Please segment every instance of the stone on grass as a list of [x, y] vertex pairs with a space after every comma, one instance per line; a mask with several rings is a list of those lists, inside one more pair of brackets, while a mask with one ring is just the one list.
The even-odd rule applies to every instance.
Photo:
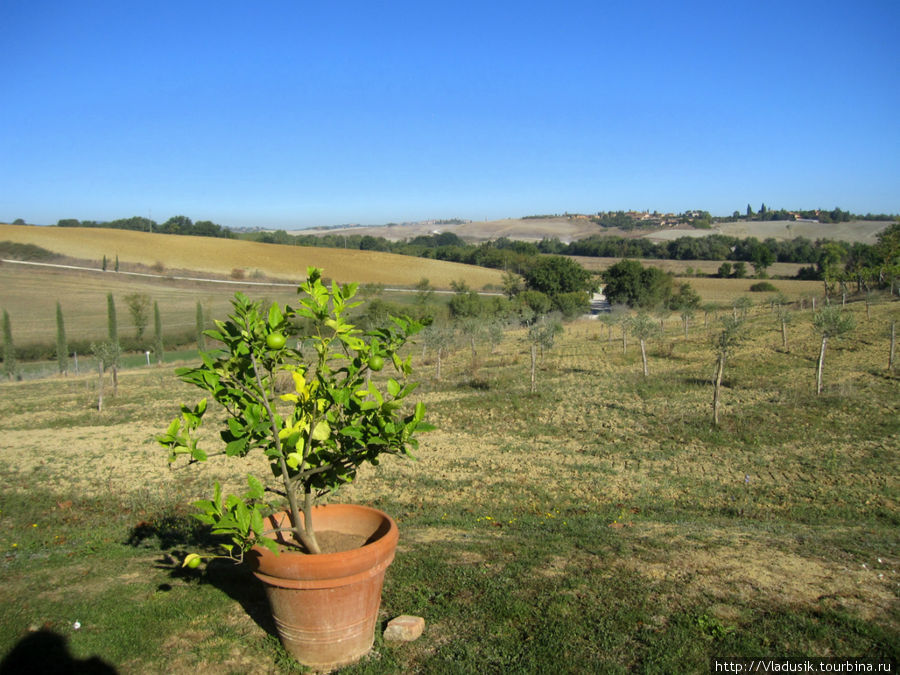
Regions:
[[423, 632], [425, 625], [425, 621], [422, 617], [407, 615], [401, 615], [389, 621], [383, 635], [385, 641], [411, 642], [420, 637]]

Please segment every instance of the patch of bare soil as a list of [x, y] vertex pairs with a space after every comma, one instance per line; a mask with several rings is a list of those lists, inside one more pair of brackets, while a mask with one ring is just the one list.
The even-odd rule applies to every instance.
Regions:
[[316, 538], [318, 542], [322, 553], [333, 553], [347, 551], [362, 547], [368, 539], [362, 535], [353, 534], [336, 531], [323, 530], [316, 533]]

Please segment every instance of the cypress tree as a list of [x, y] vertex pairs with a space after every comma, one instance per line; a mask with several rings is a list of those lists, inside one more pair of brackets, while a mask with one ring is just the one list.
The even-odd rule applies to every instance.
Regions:
[[196, 321], [197, 339], [198, 349], [202, 350], [206, 348], [205, 337], [203, 333], [204, 327], [204, 322], [203, 311], [201, 303], [198, 300], [196, 308]]
[[120, 352], [120, 348], [118, 335], [115, 302], [112, 293], [108, 293], [108, 332], [109, 336], [108, 343], [109, 347], [108, 352], [109, 365], [111, 366], [113, 383], [113, 396], [117, 395], [117, 387], [118, 381], [117, 377]]
[[17, 372], [17, 367], [13, 342], [10, 317], [8, 313], [5, 309], [3, 312], [3, 371], [9, 379], [13, 379]]
[[162, 365], [163, 357], [163, 344], [161, 320], [158, 304], [155, 300], [154, 305], [154, 325], [155, 337], [154, 348], [156, 355], [157, 363]]
[[56, 352], [59, 368], [59, 372], [67, 375], [68, 371], [68, 347], [65, 332], [63, 315], [60, 303], [57, 301], [56, 308], [57, 336]]
[[108, 305], [108, 338], [111, 343], [118, 343], [117, 321], [116, 314], [116, 309], [113, 294], [109, 292], [107, 297]]

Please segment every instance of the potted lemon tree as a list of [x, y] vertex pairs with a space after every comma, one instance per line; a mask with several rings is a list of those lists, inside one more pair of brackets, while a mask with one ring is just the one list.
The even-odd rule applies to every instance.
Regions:
[[[272, 473], [268, 480], [249, 474], [242, 494], [225, 494], [217, 481], [211, 499], [195, 502], [198, 518], [222, 538], [223, 555], [247, 564], [263, 582], [283, 644], [304, 665], [327, 669], [355, 661], [371, 649], [385, 570], [393, 559], [398, 536], [396, 524], [387, 514], [367, 506], [316, 503], [321, 497], [354, 480], [362, 463], [377, 464], [384, 454], [407, 456], [417, 447], [416, 433], [433, 428], [425, 422], [425, 406], [407, 399], [414, 390], [410, 357], [402, 358], [400, 349], [424, 324], [408, 317], [392, 317], [388, 325], [364, 333], [348, 321], [348, 312], [361, 303], [353, 302], [357, 284], [325, 285], [320, 268], [308, 268], [296, 308], [274, 304], [267, 309], [238, 292], [232, 301], [233, 313], [205, 333], [222, 347], [201, 355], [202, 365], [176, 370], [178, 377], [204, 390], [224, 411], [220, 448], [214, 452], [203, 447], [198, 434], [208, 409], [206, 397], [194, 406], [182, 405], [181, 413], [157, 440], [168, 449], [169, 461], [204, 462], [214, 457], [236, 458], [262, 452]], [[196, 568], [203, 560], [199, 554], [188, 554], [183, 564]], [[389, 362], [395, 373], [371, 377]]]

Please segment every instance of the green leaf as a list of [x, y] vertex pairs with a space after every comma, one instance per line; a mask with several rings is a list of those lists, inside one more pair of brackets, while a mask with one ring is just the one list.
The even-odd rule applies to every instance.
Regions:
[[248, 498], [253, 499], [261, 499], [264, 497], [265, 491], [263, 483], [258, 478], [251, 474], [247, 476], [247, 480], [250, 490], [248, 493]]
[[275, 541], [267, 537], [260, 536], [253, 542], [262, 546], [268, 549], [274, 553], [278, 554], [279, 552], [278, 547]]
[[241, 531], [243, 533], [249, 533], [250, 527], [250, 513], [246, 503], [242, 501], [238, 501], [235, 506], [235, 515]]
[[326, 421], [320, 421], [315, 426], [312, 432], [312, 437], [314, 440], [323, 441], [329, 438], [331, 433], [331, 429], [329, 425]]
[[226, 456], [233, 457], [243, 454], [249, 439], [246, 437], [242, 437], [227, 443], [225, 451]]
[[251, 521], [250, 525], [253, 532], [255, 534], [259, 537], [262, 535], [264, 525], [263, 524], [263, 518], [261, 513], [258, 508], [251, 511]]
[[192, 506], [205, 513], [218, 513], [218, 507], [212, 501], [208, 500], [201, 500], [193, 502]]
[[358, 439], [359, 441], [363, 436], [362, 431], [358, 427], [354, 426], [346, 426], [340, 430], [340, 434]]
[[278, 327], [283, 323], [284, 319], [283, 315], [277, 303], [273, 303], [269, 309], [268, 316], [268, 326], [273, 329]]
[[402, 388], [399, 382], [393, 378], [389, 378], [387, 385], [387, 389], [390, 396], [395, 398], [401, 393]]

